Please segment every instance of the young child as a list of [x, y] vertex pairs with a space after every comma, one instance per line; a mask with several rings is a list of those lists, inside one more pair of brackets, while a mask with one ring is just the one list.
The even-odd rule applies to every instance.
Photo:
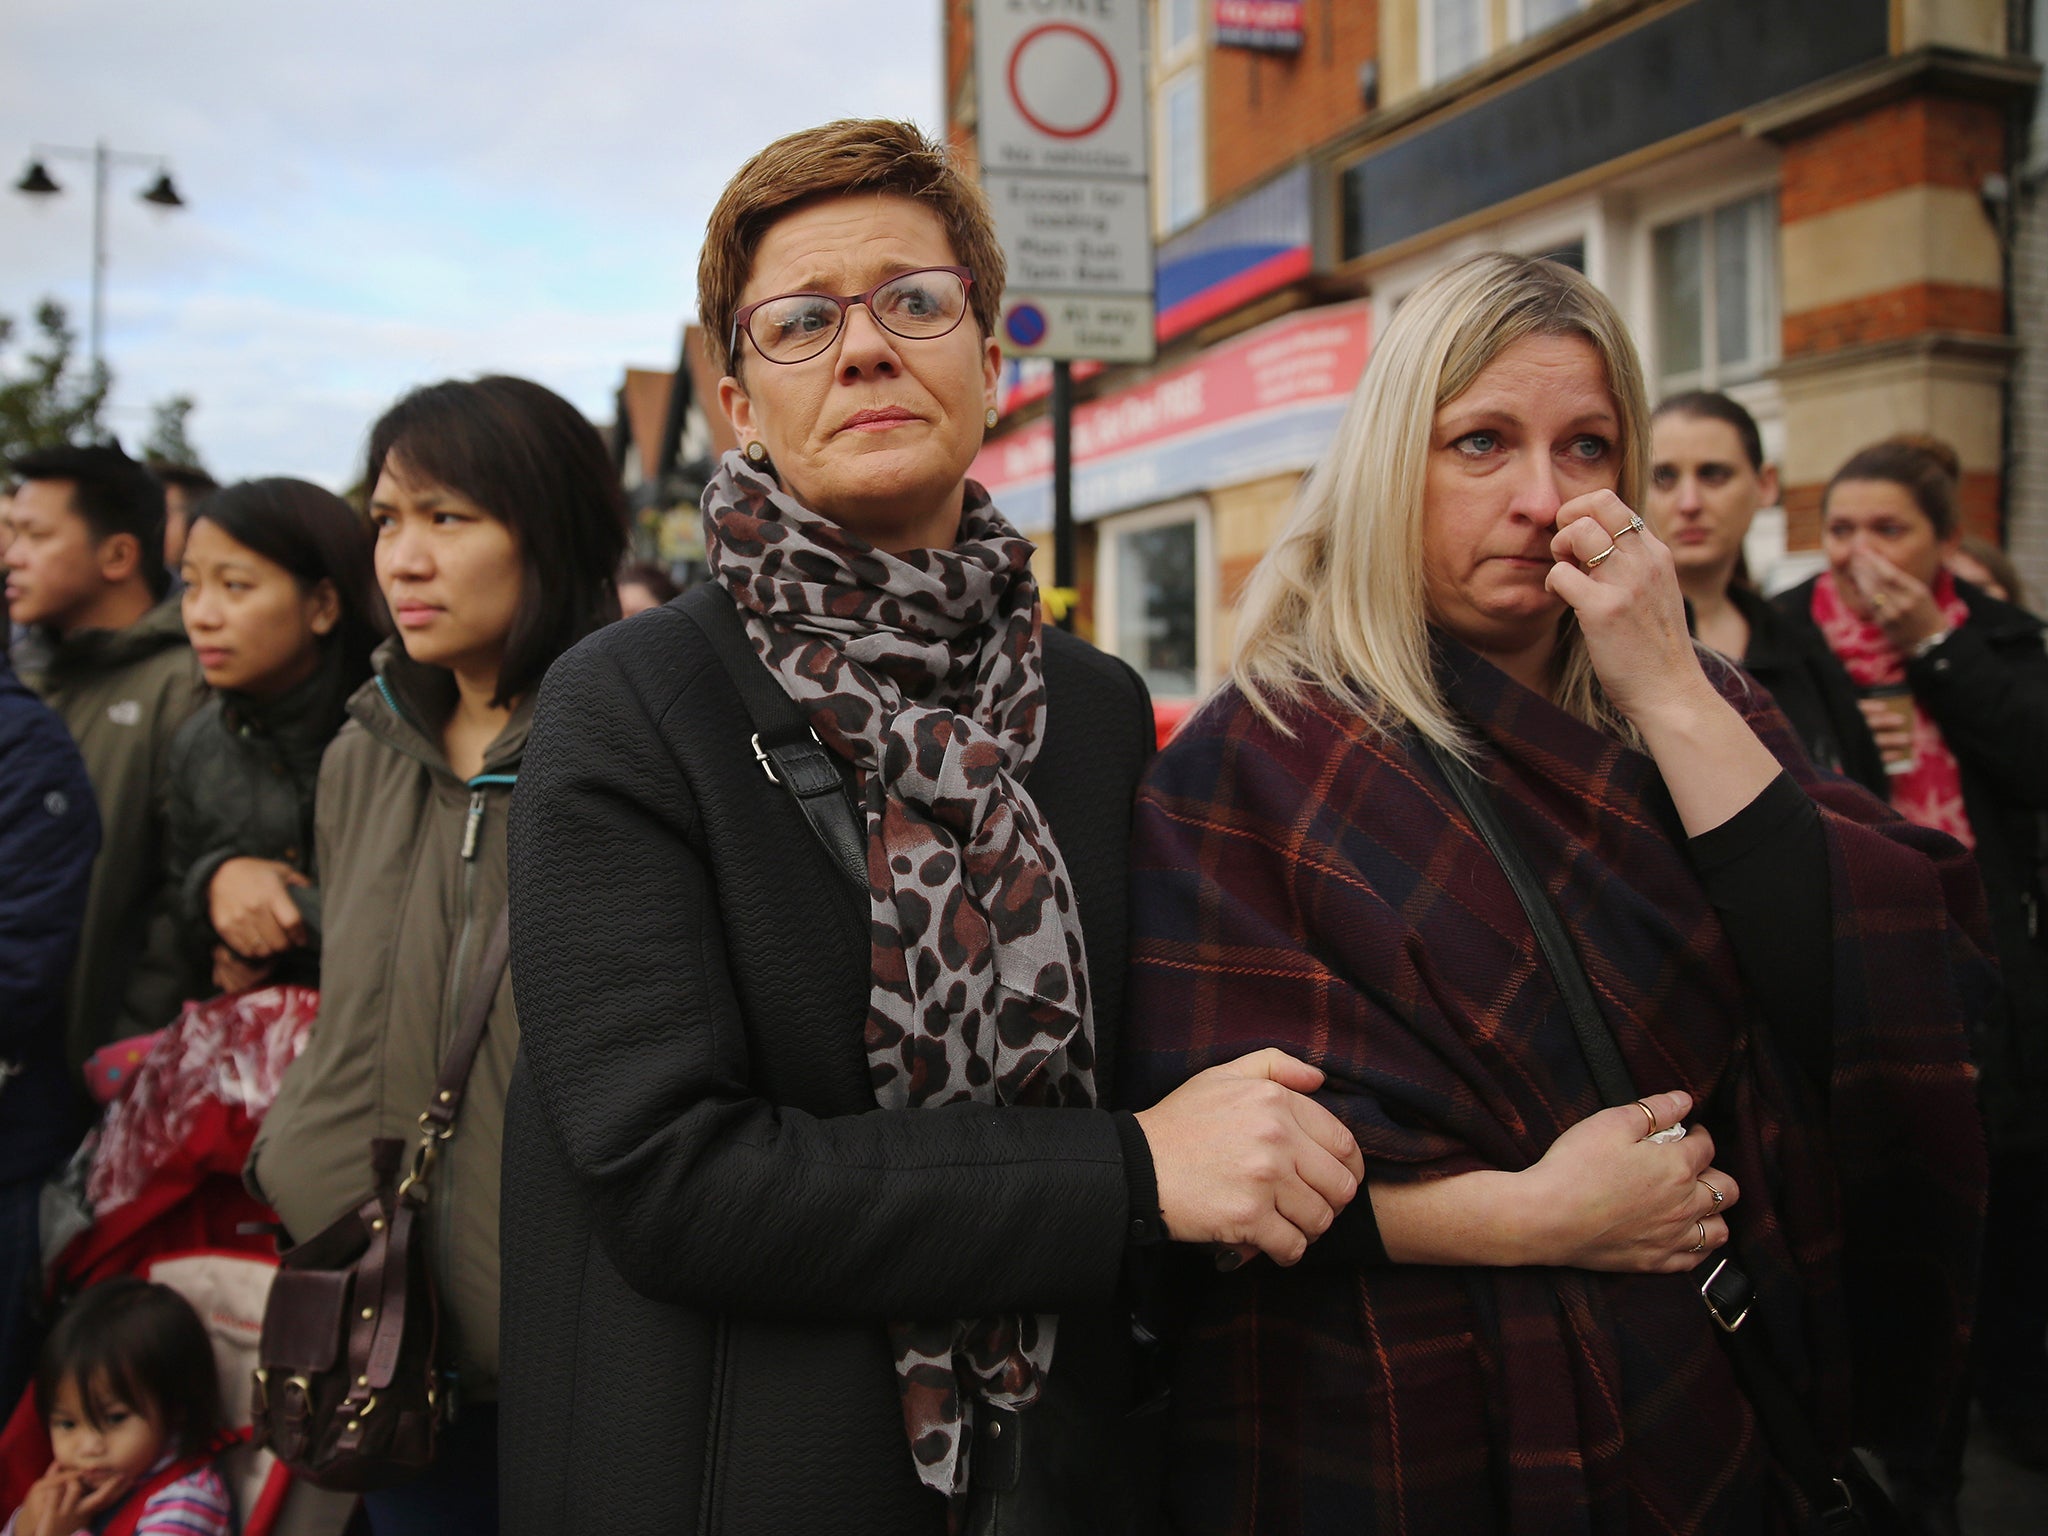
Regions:
[[223, 1426], [219, 1385], [212, 1348], [197, 1315], [177, 1293], [161, 1285], [123, 1277], [83, 1292], [60, 1317], [40, 1356], [35, 1384], [36, 1402], [53, 1444], [54, 1460], [0, 1536], [75, 1536], [82, 1531], [117, 1536], [229, 1536], [234, 1524], [230, 1494], [211, 1460]]

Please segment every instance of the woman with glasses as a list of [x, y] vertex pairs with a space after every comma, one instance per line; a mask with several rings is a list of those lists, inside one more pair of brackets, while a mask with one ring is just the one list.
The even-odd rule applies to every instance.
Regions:
[[1223, 1062], [1139, 1117], [1106, 1109], [1123, 1010], [1129, 815], [1153, 733], [1145, 690], [1131, 669], [1042, 624], [1029, 545], [966, 475], [994, 415], [1003, 260], [984, 199], [913, 126], [847, 121], [782, 139], [742, 168], [712, 213], [700, 269], [699, 315], [726, 346], [720, 401], [739, 438], [703, 498], [710, 585], [577, 648], [543, 688], [514, 830], [512, 917], [526, 1068], [510, 1105], [505, 1173], [506, 1509], [515, 1530], [937, 1533], [948, 1529], [1113, 1532], [1132, 1528], [1145, 1477], [1123, 1416], [1136, 1393], [1119, 1283], [1132, 1250], [1170, 1238], [1296, 1261], [1358, 1187], [1353, 1140], [1309, 1097], [1321, 1075], [1274, 1051]]

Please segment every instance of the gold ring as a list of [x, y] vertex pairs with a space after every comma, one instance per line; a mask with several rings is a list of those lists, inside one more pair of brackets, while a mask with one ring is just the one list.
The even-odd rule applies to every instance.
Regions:
[[1888, 605], [1886, 597], [1882, 594], [1875, 594], [1871, 599], [1871, 605], [1874, 612], [1881, 615], [1886, 611]]
[[1698, 1237], [1696, 1242], [1690, 1251], [1695, 1253], [1703, 1251], [1705, 1247], [1707, 1234], [1704, 1221], [1697, 1221]]
[[1589, 558], [1585, 563], [1585, 568], [1589, 570], [1595, 568], [1615, 552], [1617, 544], [1611, 542], [1606, 549]]
[[[1631, 511], [1629, 527], [1622, 532], [1646, 532], [1646, 524], [1639, 516]], [[1617, 538], [1621, 535], [1616, 534]]]
[[1646, 1136], [1655, 1134], [1658, 1128], [1657, 1117], [1654, 1111], [1642, 1100], [1633, 1101], [1635, 1106], [1644, 1112], [1649, 1121], [1649, 1127]]
[[1724, 1201], [1723, 1193], [1709, 1181], [1702, 1177], [1696, 1176], [1696, 1181], [1708, 1189], [1713, 1198], [1714, 1205], [1717, 1209]]

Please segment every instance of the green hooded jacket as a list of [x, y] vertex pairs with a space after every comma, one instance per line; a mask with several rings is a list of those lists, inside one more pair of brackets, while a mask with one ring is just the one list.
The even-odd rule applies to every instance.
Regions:
[[94, 1050], [118, 1038], [151, 1031], [172, 1022], [196, 980], [183, 960], [164, 870], [164, 839], [171, 741], [207, 693], [185, 633], [178, 601], [165, 600], [127, 628], [78, 630], [55, 642], [46, 671], [30, 681], [65, 723], [79, 747], [99, 806], [103, 835], [91, 882], [84, 925], [67, 1006], [67, 1058], [75, 1071]]
[[[365, 1198], [373, 1185], [369, 1142], [380, 1137], [404, 1138], [411, 1147], [507, 889], [507, 815], [533, 708], [524, 700], [486, 754], [482, 773], [465, 783], [447, 764], [440, 735], [456, 699], [451, 674], [411, 662], [393, 640], [376, 653], [377, 676], [349, 699], [349, 717], [323, 759], [315, 802], [315, 858], [322, 886], [321, 1012], [304, 1052], [292, 1065], [256, 1139], [245, 1176], [251, 1190], [274, 1207], [293, 1241], [304, 1241]], [[459, 1392], [470, 1401], [495, 1398], [498, 1356], [500, 1155], [506, 1093], [519, 1043], [509, 972], [501, 981], [451, 1141], [442, 1144], [429, 1183], [426, 1232], [441, 1303], [444, 1359], [459, 1369]]]

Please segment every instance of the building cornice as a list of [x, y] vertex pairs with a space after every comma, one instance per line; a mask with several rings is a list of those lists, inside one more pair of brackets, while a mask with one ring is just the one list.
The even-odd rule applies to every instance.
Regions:
[[2011, 369], [2020, 349], [2014, 338], [1955, 331], [1932, 331], [1783, 359], [1768, 374], [1782, 384], [1794, 386], [1844, 371], [1882, 367], [1889, 364], [1923, 365], [1937, 360], [1968, 365], [2002, 376]]
[[1748, 135], [1774, 140], [1808, 133], [1833, 121], [1909, 95], [1931, 92], [2005, 102], [2031, 94], [2044, 72], [2039, 61], [2013, 56], [1993, 56], [1931, 45], [1900, 55], [1876, 60], [1763, 104], [1745, 116], [1742, 127]]

